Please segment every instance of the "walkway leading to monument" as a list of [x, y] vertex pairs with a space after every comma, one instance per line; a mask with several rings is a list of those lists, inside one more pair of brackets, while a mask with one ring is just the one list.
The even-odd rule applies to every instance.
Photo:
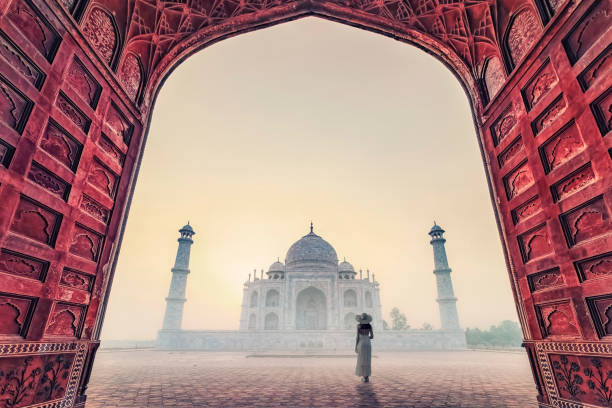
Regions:
[[246, 353], [135, 351], [100, 351], [96, 359], [88, 392], [87, 408], [172, 407], [266, 407], [465, 407], [476, 408], [511, 407], [522, 408], [537, 407], [536, 395], [527, 358], [524, 353], [492, 352], [481, 351], [377, 353], [378, 358], [373, 360], [373, 375], [371, 384], [360, 383], [354, 373], [354, 358], [246, 358]]

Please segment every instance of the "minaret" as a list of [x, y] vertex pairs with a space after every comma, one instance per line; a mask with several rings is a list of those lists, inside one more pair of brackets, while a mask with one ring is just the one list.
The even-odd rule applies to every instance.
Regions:
[[187, 275], [190, 273], [189, 267], [190, 249], [193, 242], [192, 237], [195, 233], [189, 223], [183, 227], [179, 231], [181, 235], [178, 239], [179, 244], [174, 267], [171, 269], [172, 273], [172, 278], [168, 297], [166, 299], [166, 307], [162, 330], [180, 330], [181, 328], [184, 304], [186, 300], [185, 296]]
[[444, 230], [434, 222], [434, 225], [428, 234], [432, 237], [430, 242], [433, 247], [434, 257], [434, 274], [436, 275], [439, 309], [442, 329], [451, 330], [458, 330], [460, 329], [456, 305], [457, 299], [454, 294], [452, 283], [450, 275], [451, 269], [449, 268], [445, 249], [445, 238], [443, 238]]

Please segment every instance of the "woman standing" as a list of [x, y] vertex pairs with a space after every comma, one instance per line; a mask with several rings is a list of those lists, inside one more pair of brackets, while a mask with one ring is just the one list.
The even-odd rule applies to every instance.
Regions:
[[373, 339], [373, 330], [371, 325], [372, 317], [366, 313], [362, 313], [361, 315], [357, 315], [356, 319], [359, 324], [357, 326], [357, 334], [355, 352], [358, 354], [356, 370], [356, 375], [363, 377], [362, 382], [369, 382], [369, 377], [371, 374], [371, 339]]

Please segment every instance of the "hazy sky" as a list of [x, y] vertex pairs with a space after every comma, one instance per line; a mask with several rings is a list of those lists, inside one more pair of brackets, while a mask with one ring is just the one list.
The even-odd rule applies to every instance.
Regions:
[[178, 229], [189, 220], [196, 231], [192, 252], [183, 329], [238, 329], [243, 282], [254, 268], [265, 269], [279, 257], [283, 260], [290, 245], [307, 232], [312, 219], [316, 232], [357, 268], [370, 269], [380, 283], [384, 317], [394, 306], [401, 308], [414, 328], [426, 322], [439, 326], [432, 252], [427, 233], [435, 220], [447, 230], [447, 248], [462, 326], [485, 327], [516, 316], [468, 101], [456, 78], [439, 62], [415, 47], [351, 27], [310, 17], [222, 41], [194, 55], [175, 70], [159, 94], [117, 268], [102, 337], [108, 339], [153, 339], [161, 325], [177, 245]]

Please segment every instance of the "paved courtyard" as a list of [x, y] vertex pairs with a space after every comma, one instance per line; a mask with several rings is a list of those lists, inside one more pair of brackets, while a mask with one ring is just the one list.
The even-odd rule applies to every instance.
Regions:
[[488, 352], [484, 351], [440, 352], [378, 353], [373, 360], [372, 382], [368, 384], [360, 383], [354, 372], [355, 357], [318, 358], [247, 357], [247, 354], [236, 353], [142, 351], [99, 351], [88, 390], [87, 408], [170, 407], [379, 407], [510, 407], [523, 408], [536, 407], [536, 393], [526, 354], [520, 353]]

